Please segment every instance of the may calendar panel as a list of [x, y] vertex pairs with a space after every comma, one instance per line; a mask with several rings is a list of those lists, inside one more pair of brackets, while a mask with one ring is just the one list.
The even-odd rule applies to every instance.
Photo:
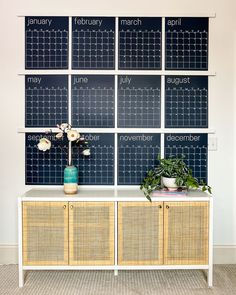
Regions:
[[165, 128], [208, 128], [208, 76], [165, 76]]
[[208, 70], [208, 18], [195, 17], [182, 17], [178, 18], [165, 18], [165, 42], [166, 46], [165, 51], [165, 58], [166, 70]]
[[115, 69], [115, 17], [72, 17], [72, 69]]
[[115, 98], [114, 83], [114, 76], [108, 75], [73, 75], [72, 78], [72, 126], [76, 127], [85, 128], [114, 128], [114, 102]]
[[191, 168], [193, 172], [193, 176], [197, 178], [199, 181], [204, 180], [207, 184], [208, 165], [208, 134], [176, 134], [172, 133], [170, 134], [165, 134], [165, 158], [174, 157], [182, 157], [187, 166]]
[[56, 125], [64, 122], [68, 122], [68, 76], [64, 75], [26, 75], [25, 78], [25, 127], [56, 127]]
[[118, 134], [118, 185], [140, 185], [143, 179], [146, 175], [148, 171], [156, 166], [157, 162], [157, 156], [160, 152], [160, 134], [144, 133], [134, 134], [136, 133], [124, 133], [122, 134]]
[[125, 76], [119, 76], [118, 81], [118, 127], [125, 128], [160, 128], [161, 106], [161, 76], [141, 76], [137, 75], [129, 76]]
[[68, 36], [69, 24], [68, 17], [36, 17], [33, 16], [29, 17], [25, 17], [25, 69], [68, 69]]
[[162, 19], [157, 17], [120, 17], [119, 20], [119, 69], [134, 70], [155, 70], [161, 69], [161, 43]]

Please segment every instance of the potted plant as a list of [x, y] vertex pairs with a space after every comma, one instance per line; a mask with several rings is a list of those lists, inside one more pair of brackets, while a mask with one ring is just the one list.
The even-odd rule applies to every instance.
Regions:
[[177, 190], [178, 188], [195, 189], [201, 188], [202, 191], [207, 191], [211, 194], [211, 187], [202, 181], [198, 182], [198, 180], [192, 175], [192, 171], [185, 163], [182, 158], [176, 158], [162, 159], [158, 155], [159, 165], [148, 172], [146, 177], [144, 178], [140, 188], [144, 193], [147, 199], [151, 202], [151, 193], [155, 190], [159, 190], [166, 186], [170, 190]]

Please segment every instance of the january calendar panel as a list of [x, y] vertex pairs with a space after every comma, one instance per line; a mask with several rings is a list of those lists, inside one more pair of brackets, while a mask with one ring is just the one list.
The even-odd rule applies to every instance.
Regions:
[[119, 69], [136, 70], [148, 70], [161, 69], [161, 43], [162, 19], [157, 17], [123, 17], [119, 19]]
[[165, 128], [208, 128], [208, 76], [165, 76]]
[[123, 128], [160, 128], [161, 106], [161, 76], [149, 76], [134, 75], [130, 76], [118, 76], [118, 127]]
[[71, 84], [72, 86], [72, 126], [76, 127], [91, 128], [114, 128], [114, 102], [115, 98], [114, 81], [114, 76], [108, 75], [73, 75]]
[[78, 148], [74, 148], [73, 153], [75, 157], [73, 162], [78, 168], [79, 172], [79, 176], [78, 183], [84, 185], [114, 185], [114, 134], [108, 133], [106, 134], [90, 133], [88, 134], [84, 134], [85, 139], [88, 141], [91, 153], [91, 156], [84, 156]]
[[64, 122], [68, 122], [68, 76], [64, 75], [25, 75], [25, 127], [56, 127], [57, 124]]
[[141, 134], [133, 133], [125, 133], [121, 134], [118, 134], [118, 185], [140, 185], [147, 172], [157, 164], [157, 156], [160, 152], [160, 134], [146, 133]]
[[166, 70], [208, 70], [208, 18], [195, 17], [182, 17], [178, 18], [165, 18], [165, 42], [166, 46], [165, 51], [166, 56], [165, 57]]
[[[55, 134], [35, 133], [26, 133], [25, 138], [25, 163], [26, 167], [25, 172], [25, 183], [28, 185], [59, 185], [63, 184], [63, 175], [64, 169], [67, 164], [67, 157], [68, 151], [66, 139], [59, 140], [55, 138]], [[42, 137], [47, 137], [51, 142], [51, 149], [44, 152], [39, 150], [37, 147], [37, 145]]]
[[36, 17], [33, 16], [29, 17], [25, 17], [25, 69], [68, 69], [68, 36], [69, 24], [68, 17]]
[[72, 69], [115, 69], [115, 17], [72, 17]]
[[184, 162], [191, 168], [193, 172], [193, 176], [200, 180], [207, 182], [208, 168], [208, 134], [175, 134], [171, 133], [169, 134], [165, 134], [165, 157], [169, 158], [170, 157], [183, 157]]

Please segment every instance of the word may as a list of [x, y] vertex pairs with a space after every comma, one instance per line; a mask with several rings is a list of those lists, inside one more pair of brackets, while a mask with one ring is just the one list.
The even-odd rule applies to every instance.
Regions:
[[200, 136], [186, 135], [171, 135], [167, 136], [167, 141], [187, 141], [191, 142], [196, 141], [194, 142], [200, 141]]
[[43, 78], [37, 77], [27, 77], [27, 82], [29, 83], [40, 84], [42, 79]]
[[73, 81], [73, 85], [78, 84], [78, 83], [81, 84], [85, 84], [89, 82], [89, 79], [86, 77], [74, 77]]
[[167, 78], [167, 84], [172, 84], [176, 85], [183, 84], [189, 84], [191, 83], [190, 78], [191, 77], [179, 78], [181, 77], [177, 78], [178, 77], [174, 78], [169, 78], [171, 77]]
[[120, 136], [120, 141], [151, 141], [153, 140], [153, 136], [148, 135], [144, 135], [144, 134], [142, 135], [124, 135]]
[[167, 25], [172, 27], [175, 26], [180, 26], [182, 21], [182, 19], [180, 18], [176, 19], [169, 20], [167, 21]]
[[121, 77], [120, 80], [119, 84], [121, 85], [124, 84], [130, 84], [131, 80], [132, 79], [127, 76], [124, 77]]
[[48, 18], [43, 19], [37, 18], [29, 18], [28, 21], [27, 26], [34, 25], [46, 25], [50, 26], [52, 22], [52, 19], [46, 19]]
[[75, 18], [74, 21], [75, 24], [80, 25], [98, 26], [101, 26], [103, 21], [102, 19], [93, 19], [79, 18]]
[[132, 26], [130, 25], [138, 26], [142, 25], [142, 21], [138, 18], [136, 19], [125, 19], [121, 20], [121, 25], [125, 25]]

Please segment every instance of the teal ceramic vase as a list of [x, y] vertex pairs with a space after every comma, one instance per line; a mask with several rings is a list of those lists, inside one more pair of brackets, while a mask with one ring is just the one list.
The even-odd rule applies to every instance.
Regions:
[[78, 190], [78, 171], [77, 167], [73, 166], [67, 166], [64, 170], [64, 192], [67, 194], [76, 194]]

